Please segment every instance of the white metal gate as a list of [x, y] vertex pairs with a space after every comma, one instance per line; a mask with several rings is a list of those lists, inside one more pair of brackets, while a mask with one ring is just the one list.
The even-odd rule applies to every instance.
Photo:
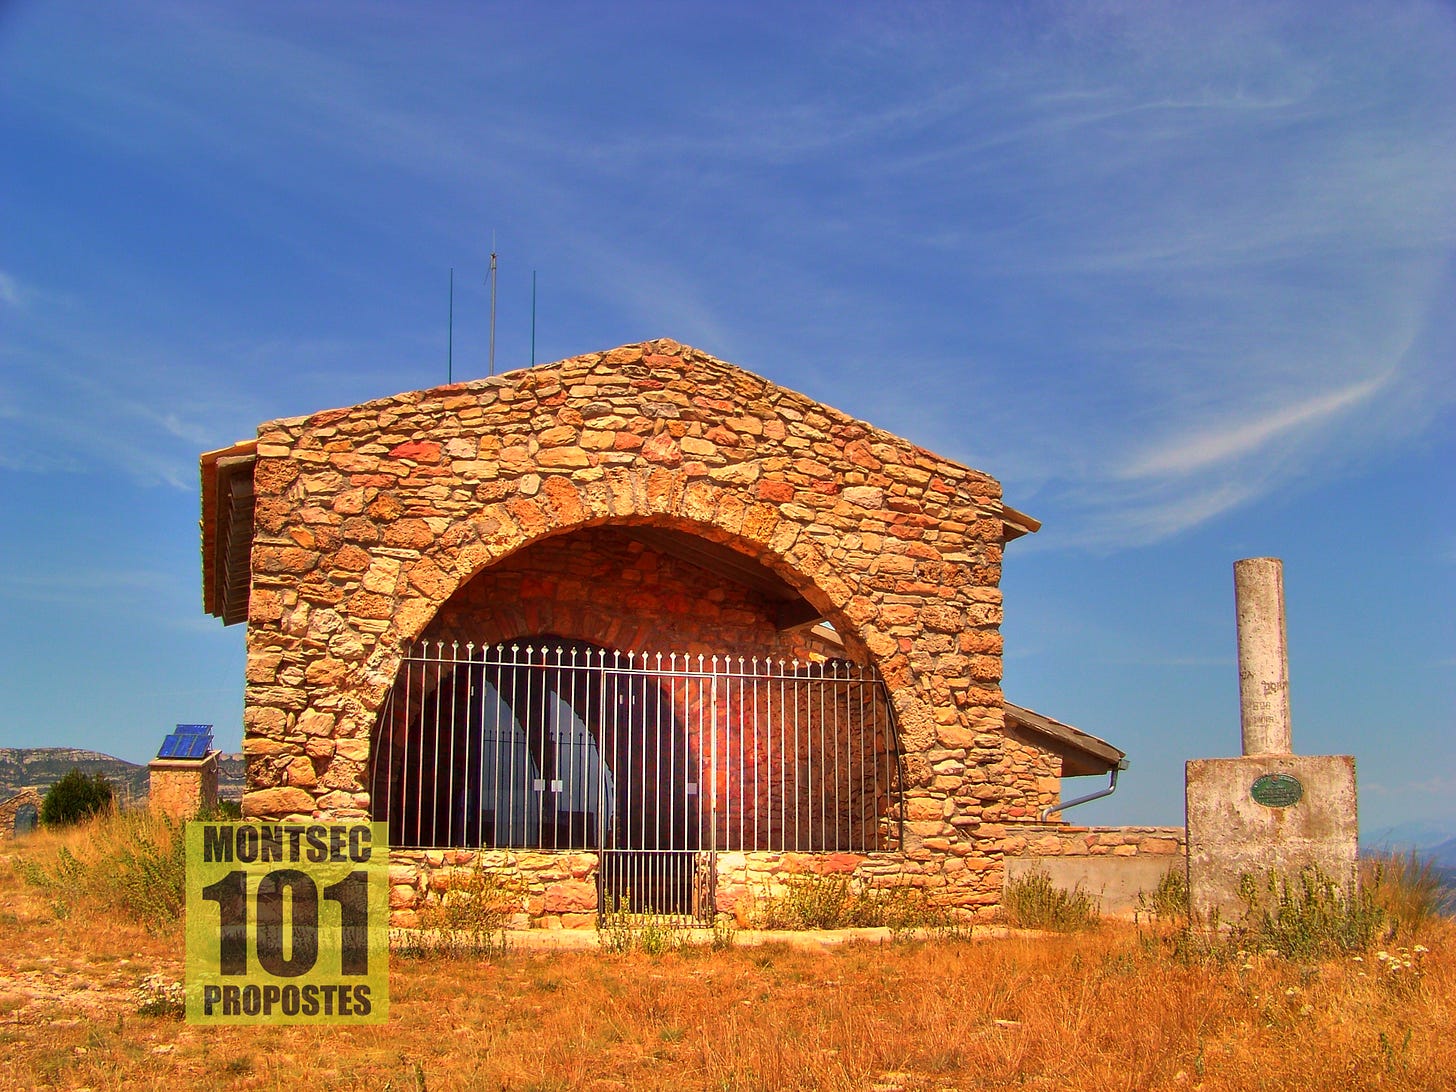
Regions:
[[372, 818], [388, 823], [394, 847], [507, 847], [598, 852], [601, 907], [711, 920], [715, 852], [727, 850], [871, 851], [899, 844], [900, 768], [893, 719], [883, 684], [872, 668], [837, 660], [819, 663], [677, 653], [625, 653], [548, 637], [497, 645], [421, 643], [410, 650], [379, 716], [372, 745]]

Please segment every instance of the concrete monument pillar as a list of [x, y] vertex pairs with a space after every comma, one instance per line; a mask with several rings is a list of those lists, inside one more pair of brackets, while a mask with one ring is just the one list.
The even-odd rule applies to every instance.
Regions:
[[1289, 697], [1287, 643], [1284, 602], [1282, 560], [1275, 558], [1252, 558], [1238, 561], [1234, 564], [1243, 755], [1292, 754], [1292, 732]]
[[1216, 910], [1225, 921], [1235, 920], [1244, 907], [1238, 895], [1241, 878], [1247, 875], [1262, 883], [1270, 873], [1292, 882], [1303, 868], [1314, 866], [1327, 878], [1351, 890], [1356, 876], [1358, 829], [1355, 769], [1353, 756], [1302, 756], [1293, 754], [1288, 677], [1288, 662], [1281, 560], [1255, 557], [1234, 563], [1243, 755], [1237, 758], [1192, 760], [1186, 766], [1189, 892], [1193, 909], [1206, 917]]

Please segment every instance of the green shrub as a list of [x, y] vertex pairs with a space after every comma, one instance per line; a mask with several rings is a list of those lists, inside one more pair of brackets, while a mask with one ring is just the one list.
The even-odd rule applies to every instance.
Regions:
[[945, 909], [932, 905], [924, 889], [907, 883], [869, 884], [847, 875], [806, 873], [784, 877], [778, 894], [766, 894], [755, 900], [753, 918], [756, 927], [770, 929], [803, 930], [882, 927], [890, 929], [896, 941], [922, 935], [951, 939], [969, 934], [969, 927], [956, 924]]
[[1015, 927], [1045, 929], [1062, 932], [1070, 932], [1097, 927], [1099, 921], [1099, 904], [1096, 898], [1082, 890], [1080, 884], [1069, 891], [1054, 886], [1047, 872], [1037, 870], [1007, 883], [1003, 893], [1003, 912], [1007, 923]]
[[398, 952], [405, 957], [460, 959], [487, 957], [502, 954], [506, 949], [505, 931], [521, 904], [522, 890], [519, 880], [487, 872], [477, 861], [469, 871], [449, 873], [438, 902], [422, 911], [420, 929], [407, 931]]
[[182, 918], [186, 899], [186, 844], [180, 825], [168, 818], [140, 813], [127, 813], [117, 817], [110, 855], [113, 885], [110, 900], [119, 910], [153, 930], [160, 930]]
[[1255, 953], [1309, 963], [1334, 956], [1367, 952], [1378, 942], [1386, 943], [1395, 937], [1397, 924], [1381, 903], [1381, 885], [1368, 881], [1362, 886], [1334, 881], [1315, 866], [1307, 866], [1292, 874], [1266, 873], [1262, 877], [1245, 874], [1239, 878], [1239, 897], [1244, 906], [1237, 920], [1228, 923], [1216, 909], [1206, 917], [1190, 914], [1177, 929], [1161, 937], [1144, 936], [1144, 946], [1161, 947], [1173, 960], [1187, 965], [1207, 963], [1247, 965]]
[[1262, 881], [1246, 874], [1240, 878], [1239, 895], [1246, 908], [1235, 932], [1247, 948], [1276, 952], [1286, 958], [1308, 961], [1327, 955], [1367, 950], [1383, 932], [1387, 922], [1387, 912], [1376, 903], [1371, 888], [1358, 889], [1353, 882], [1343, 884], [1328, 877], [1317, 866], [1303, 866], [1292, 878], [1269, 871]]
[[848, 877], [841, 874], [824, 875], [808, 873], [784, 877], [780, 895], [764, 897], [759, 908], [759, 922], [763, 928], [799, 930], [834, 929], [867, 923], [865, 918], [873, 918], [873, 907], [867, 907]]
[[74, 824], [112, 808], [114, 796], [111, 785], [101, 772], [89, 777], [75, 767], [51, 786], [44, 796], [40, 814], [41, 821], [45, 826], [56, 827]]
[[[672, 916], [646, 912], [634, 912], [630, 910], [630, 894], [624, 891], [617, 896], [615, 906], [599, 917], [597, 928], [599, 950], [615, 954], [625, 954], [639, 950], [654, 957], [682, 947], [686, 940], [685, 931]], [[719, 942], [718, 927], [715, 922], [712, 945], [717, 949]]]
[[1189, 893], [1186, 868], [1181, 866], [1175, 866], [1163, 874], [1153, 892], [1139, 892], [1137, 898], [1137, 910], [1134, 918], [1139, 921], [1146, 919], [1153, 922], [1182, 923], [1188, 920], [1190, 913]]

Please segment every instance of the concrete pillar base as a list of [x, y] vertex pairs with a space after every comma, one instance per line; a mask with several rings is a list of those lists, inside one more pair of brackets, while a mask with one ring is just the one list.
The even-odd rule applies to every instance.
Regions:
[[1284, 754], [1197, 760], [1186, 763], [1189, 889], [1192, 908], [1204, 916], [1217, 909], [1224, 921], [1236, 920], [1245, 908], [1237, 895], [1241, 876], [1263, 877], [1271, 870], [1291, 879], [1306, 865], [1315, 865], [1328, 877], [1343, 884], [1354, 882], [1358, 856], [1358, 822], [1354, 756], [1309, 756]]

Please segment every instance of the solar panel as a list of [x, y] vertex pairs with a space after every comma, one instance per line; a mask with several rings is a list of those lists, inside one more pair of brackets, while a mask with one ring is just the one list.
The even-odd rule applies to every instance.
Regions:
[[165, 759], [200, 759], [205, 757], [211, 747], [212, 739], [212, 725], [204, 724], [180, 725], [162, 741], [157, 757]]

